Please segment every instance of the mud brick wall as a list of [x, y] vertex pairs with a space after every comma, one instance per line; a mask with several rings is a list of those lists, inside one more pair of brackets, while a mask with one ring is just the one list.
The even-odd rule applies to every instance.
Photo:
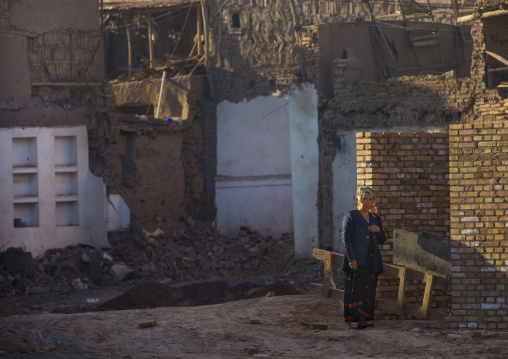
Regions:
[[[267, 95], [278, 90], [286, 92], [289, 86], [301, 79], [300, 50], [306, 55], [305, 39], [307, 30], [302, 28], [300, 43], [295, 37], [292, 9], [289, 2], [280, 0], [264, 0], [260, 1], [246, 0], [233, 0], [222, 5], [218, 2], [212, 2], [209, 7], [212, 21], [211, 43], [213, 74], [217, 100], [221, 101], [225, 99], [232, 100]], [[303, 0], [300, 7], [297, 3], [296, 15], [298, 24], [314, 27], [313, 31], [317, 31], [317, 24], [337, 22], [368, 20], [370, 15], [362, 3], [351, 0], [338, 2], [333, 0]], [[398, 4], [375, 3], [371, 4], [372, 14], [377, 15], [395, 14], [399, 7]], [[307, 77], [311, 83], [317, 77], [310, 73]], [[391, 17], [392, 20], [400, 19], [400, 14]]]
[[102, 57], [102, 49], [100, 37], [100, 33], [95, 31], [90, 32], [82, 31], [54, 31], [56, 32], [45, 33], [29, 39], [28, 47], [28, 51], [31, 74], [31, 80], [34, 82], [57, 81], [78, 81], [101, 82], [104, 77], [104, 69]]
[[506, 298], [508, 294], [508, 174], [507, 170], [508, 156], [508, 122], [491, 123], [459, 124], [450, 126], [450, 182], [452, 261], [452, 275], [453, 315], [450, 319], [450, 326], [486, 329], [504, 329], [508, 328]]
[[[357, 186], [369, 186], [375, 191], [379, 201], [378, 210], [387, 234], [387, 241], [381, 248], [384, 263], [393, 263], [393, 243], [392, 234], [394, 229], [398, 228], [413, 232], [427, 231], [437, 235], [446, 240], [449, 236], [450, 213], [449, 209], [448, 142], [448, 133], [357, 132]], [[396, 300], [398, 289], [398, 281], [380, 275], [378, 290], [378, 296]], [[406, 303], [421, 305], [425, 287], [416, 281], [406, 285]], [[432, 309], [447, 311], [450, 307], [451, 299], [447, 292], [436, 288], [433, 293]], [[385, 313], [377, 313], [389, 317], [398, 316]]]

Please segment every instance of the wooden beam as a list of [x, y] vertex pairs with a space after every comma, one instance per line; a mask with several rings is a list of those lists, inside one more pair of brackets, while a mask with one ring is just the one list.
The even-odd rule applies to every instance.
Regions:
[[190, 76], [194, 73], [198, 66], [204, 62], [205, 60], [205, 56], [203, 55], [197, 62], [193, 68], [189, 73], [188, 76]]
[[[324, 285], [315, 283], [311, 283], [309, 290], [309, 294], [318, 296], [322, 297], [323, 295], [324, 289]], [[343, 290], [335, 289], [330, 289], [329, 295], [328, 298], [343, 302], [344, 298], [344, 292]]]
[[397, 305], [398, 309], [397, 314], [402, 315], [404, 310], [405, 292], [406, 279], [407, 269], [404, 267], [402, 267], [399, 272], [399, 287], [397, 301]]
[[201, 40], [203, 33], [202, 35], [203, 25], [203, 20], [201, 10], [200, 12], [198, 7], [197, 9], [197, 40], [195, 45], [197, 46], [198, 55], [203, 55], [203, 51], [202, 40]]
[[421, 312], [421, 316], [425, 319], [427, 319], [429, 314], [431, 302], [432, 292], [434, 284], [434, 275], [430, 274], [425, 274], [425, 279], [426, 285], [424, 295], [420, 312]]
[[154, 51], [153, 40], [153, 31], [151, 14], [147, 14], [146, 17], [148, 25], [148, 36], [149, 54], [150, 68], [153, 68]]
[[208, 18], [206, 8], [205, 0], [201, 0], [201, 9], [203, 18], [203, 22], [205, 42], [205, 61], [207, 77], [209, 85], [210, 97], [212, 101], [215, 100], [215, 93], [213, 80], [213, 76], [210, 62], [209, 45], [209, 35]]
[[49, 86], [60, 87], [64, 87], [85, 86], [102, 86], [105, 84], [101, 82], [51, 82], [47, 81], [49, 82], [35, 82], [31, 83], [32, 88], [33, 87], [44, 87]]
[[[430, 309], [432, 301], [432, 291], [435, 285], [445, 288], [449, 288], [449, 278], [443, 278], [430, 274], [421, 272], [404, 267], [397, 266], [389, 264], [383, 264], [384, 276], [400, 278], [397, 301], [390, 300], [376, 299], [376, 309], [393, 312], [399, 315], [403, 314], [422, 319], [438, 320], [442, 320], [448, 314]], [[319, 295], [344, 301], [344, 291], [329, 287], [332, 281], [333, 262], [344, 259], [343, 254], [328, 251], [317, 248], [313, 248], [313, 257], [324, 262], [324, 281], [323, 285], [313, 283], [311, 286], [313, 294]], [[405, 295], [405, 283], [410, 280], [422, 281], [426, 284], [422, 306], [404, 303]]]
[[132, 72], [132, 47], [131, 38], [128, 21], [128, 17], [127, 14], [124, 14], [124, 20], [127, 38], [128, 48], [128, 76], [130, 79]]
[[497, 68], [489, 69], [488, 72], [501, 72], [508, 71], [508, 67], [503, 67], [501, 68]]
[[492, 57], [500, 62], [504, 63], [503, 64], [508, 66], [508, 60], [505, 58], [493, 52], [489, 51], [485, 51], [487, 55], [491, 56]]
[[159, 118], [160, 113], [160, 109], [163, 95], [164, 91], [164, 87], [166, 79], [166, 71], [163, 71], [163, 75], [162, 77], [160, 91], [159, 96], [157, 109], [155, 118]]
[[334, 257], [332, 253], [328, 251], [325, 255], [324, 266], [324, 291], [323, 296], [328, 297], [330, 292], [330, 288], [333, 271], [333, 267]]

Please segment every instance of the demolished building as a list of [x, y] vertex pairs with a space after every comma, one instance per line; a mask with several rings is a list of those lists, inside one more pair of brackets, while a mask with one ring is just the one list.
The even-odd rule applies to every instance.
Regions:
[[[139, 29], [109, 43], [107, 65], [113, 77], [125, 71], [128, 79], [112, 83], [119, 117], [111, 118], [110, 95], [103, 81], [100, 49], [92, 39], [99, 39], [100, 23], [43, 26], [36, 21], [26, 25], [20, 18], [23, 1], [3, 1], [1, 41], [18, 50], [28, 61], [14, 61], [14, 56], [2, 56], [1, 61], [23, 67], [19, 77], [1, 67], [13, 88], [2, 92], [2, 128], [7, 137], [4, 184], [13, 191], [2, 191], [2, 228], [11, 228], [1, 243], [8, 246], [24, 242], [15, 236], [23, 231], [38, 231], [33, 213], [42, 214], [40, 224], [50, 218], [52, 238], [66, 239], [50, 246], [86, 242], [102, 247], [106, 231], [105, 192], [123, 197], [132, 216], [148, 228], [185, 226], [181, 218], [214, 221], [222, 232], [235, 232], [242, 225], [262, 228], [268, 234], [294, 230], [296, 257], [309, 257], [314, 247], [340, 250], [341, 215], [354, 206], [352, 199], [357, 183], [373, 186], [386, 206], [380, 209], [388, 228], [423, 229], [451, 239], [452, 255], [451, 326], [475, 328], [503, 328], [505, 281], [504, 229], [503, 132], [506, 111], [503, 79], [505, 59], [505, 11], [496, 1], [477, 4], [473, 29], [474, 51], [454, 24], [421, 25], [430, 52], [415, 49], [405, 18], [383, 23], [377, 18], [396, 9], [369, 9], [362, 3], [301, 1], [298, 7], [282, 1], [246, 1], [230, 3], [186, 1], [162, 1], [135, 7], [131, 2], [107, 2], [98, 10], [82, 5], [95, 16], [100, 11], [106, 36], [112, 39], [126, 29]], [[164, 18], [175, 20], [170, 39], [158, 47], [154, 42], [159, 10]], [[77, 181], [88, 176], [82, 155], [88, 152], [93, 174], [103, 177], [93, 195]], [[44, 189], [40, 181], [61, 183], [62, 193]], [[85, 30], [85, 38], [77, 41], [62, 28]], [[91, 198], [95, 202], [85, 207], [95, 215], [89, 219], [76, 210]], [[188, 64], [178, 62], [182, 52], [196, 57]], [[92, 236], [90, 223], [100, 223], [100, 233]], [[383, 249], [386, 262], [391, 260], [390, 242]], [[336, 25], [343, 16], [361, 21]], [[143, 50], [139, 59], [132, 50], [134, 45]], [[80, 231], [78, 236], [66, 232], [69, 226]], [[69, 132], [68, 125], [77, 125], [79, 132]], [[161, 62], [159, 56], [167, 50], [170, 56]], [[42, 143], [54, 144], [48, 149], [38, 147]], [[89, 149], [80, 146], [87, 138]], [[61, 213], [58, 220], [48, 213]]]
[[[440, 35], [439, 43], [425, 43], [416, 53], [404, 23], [409, 20], [397, 15], [396, 22], [371, 24], [372, 16], [387, 16], [394, 13], [401, 5], [387, 7], [349, 2], [339, 4], [333, 1], [301, 2], [294, 6], [285, 2], [257, 2], [243, 1], [231, 3], [179, 1], [137, 2], [105, 1], [103, 8], [106, 39], [116, 39], [116, 49], [109, 49], [108, 67], [112, 75], [131, 72], [131, 79], [121, 78], [113, 84], [119, 110], [130, 113], [131, 123], [120, 132], [123, 137], [138, 115], [165, 121], [175, 119], [181, 124], [202, 129], [201, 147], [194, 150], [197, 167], [202, 166], [202, 182], [189, 187], [192, 191], [184, 190], [201, 205], [199, 212], [188, 207], [167, 216], [169, 220], [178, 222], [179, 215], [189, 215], [198, 220], [215, 220], [219, 231], [231, 235], [237, 233], [240, 225], [255, 228], [266, 234], [283, 234], [299, 226], [297, 243], [304, 243], [297, 256], [308, 256], [313, 246], [318, 245], [318, 205], [305, 206], [319, 201], [313, 188], [319, 185], [317, 166], [311, 171], [304, 169], [318, 161], [318, 146], [299, 147], [298, 133], [292, 131], [286, 108], [289, 102], [288, 89], [291, 84], [307, 80], [316, 84], [319, 100], [333, 95], [333, 81], [322, 81], [304, 66], [306, 24], [327, 24], [330, 46], [323, 46], [320, 68], [322, 78], [333, 79], [332, 61], [336, 58], [349, 58], [348, 66], [353, 66], [354, 58], [363, 63], [356, 80], [384, 81], [388, 78], [418, 74], [425, 71], [435, 73], [455, 69], [462, 75], [468, 74], [471, 44], [456, 36], [458, 29], [449, 18], [442, 24], [423, 23], [418, 30]], [[124, 191], [122, 195], [135, 213], [139, 214], [141, 197], [147, 197], [148, 193], [129, 194]], [[186, 93], [200, 113], [182, 116]], [[144, 220], [164, 211], [164, 205], [144, 206]], [[203, 73], [198, 92], [182, 82]], [[152, 180], [161, 174], [145, 167], [144, 172]], [[164, 81], [172, 90], [161, 92], [159, 87]], [[334, 22], [353, 19], [354, 23], [330, 25]], [[341, 44], [333, 43], [338, 32], [344, 40]], [[294, 188], [295, 179], [308, 189]], [[375, 41], [371, 40], [373, 28], [378, 35]], [[313, 184], [309, 186], [307, 180], [298, 180], [306, 175]], [[137, 122], [140, 128], [146, 127], [141, 120]], [[161, 95], [166, 99], [159, 107]], [[307, 135], [317, 129], [308, 128]], [[297, 196], [301, 202], [292, 203]]]
[[111, 95], [105, 86], [102, 56], [103, 52], [101, 33], [98, 21], [98, 8], [92, 2], [76, 1], [57, 1], [50, 4], [21, 1], [0, 1], [2, 11], [0, 37], [3, 49], [0, 70], [0, 124], [2, 167], [0, 206], [0, 250], [18, 246], [37, 255], [48, 248], [81, 243], [107, 247], [107, 227], [108, 209], [106, 188], [100, 176], [101, 172], [95, 164], [101, 161], [105, 144], [114, 133], [114, 119], [109, 116], [108, 99]]

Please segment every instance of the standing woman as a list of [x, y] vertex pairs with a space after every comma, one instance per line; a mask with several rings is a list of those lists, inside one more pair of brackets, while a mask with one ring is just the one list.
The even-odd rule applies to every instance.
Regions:
[[383, 272], [382, 260], [379, 245], [385, 243], [386, 237], [380, 217], [376, 213], [376, 205], [377, 201], [374, 191], [369, 187], [360, 187], [355, 197], [358, 209], [351, 211], [344, 217], [342, 238], [345, 248], [345, 254], [342, 269], [345, 275], [344, 310], [344, 318], [346, 329], [351, 329], [351, 322], [358, 322], [358, 329], [363, 329], [369, 326], [366, 322], [374, 319], [375, 299], [378, 275]]

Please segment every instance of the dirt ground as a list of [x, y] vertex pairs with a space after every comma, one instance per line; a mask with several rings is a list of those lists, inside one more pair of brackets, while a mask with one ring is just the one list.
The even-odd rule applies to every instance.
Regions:
[[26, 313], [13, 315], [5, 314], [0, 319], [0, 357], [13, 358], [235, 358], [260, 357], [287, 358], [456, 358], [508, 358], [508, 333], [436, 329], [440, 324], [429, 321], [376, 321], [375, 326], [362, 330], [344, 330], [339, 302], [306, 293], [299, 294], [292, 286], [278, 281], [269, 284], [269, 278], [244, 279], [231, 277], [229, 281], [207, 281], [171, 287], [152, 282], [133, 285], [125, 284], [104, 288], [70, 292], [65, 294], [49, 294], [25, 296], [10, 301], [4, 298], [0, 303], [4, 310], [10, 305], [12, 313]]
[[[456, 358], [508, 358], [508, 333], [473, 330], [445, 330], [440, 323], [428, 321], [376, 320], [375, 326], [362, 330], [344, 330], [341, 303], [308, 293], [312, 283], [320, 283], [323, 279], [323, 268], [321, 260], [292, 260], [291, 238], [263, 238], [250, 230], [235, 238], [226, 238], [210, 230], [194, 229], [157, 237], [131, 235], [121, 240], [111, 240], [113, 246], [106, 251], [80, 246], [50, 251], [38, 259], [33, 259], [25, 253], [14, 251], [8, 256], [4, 253], [0, 297], [0, 358], [81, 358], [237, 358], [260, 357], [287, 358]], [[113, 263], [123, 263], [133, 269], [129, 280], [114, 281], [110, 273]]]

